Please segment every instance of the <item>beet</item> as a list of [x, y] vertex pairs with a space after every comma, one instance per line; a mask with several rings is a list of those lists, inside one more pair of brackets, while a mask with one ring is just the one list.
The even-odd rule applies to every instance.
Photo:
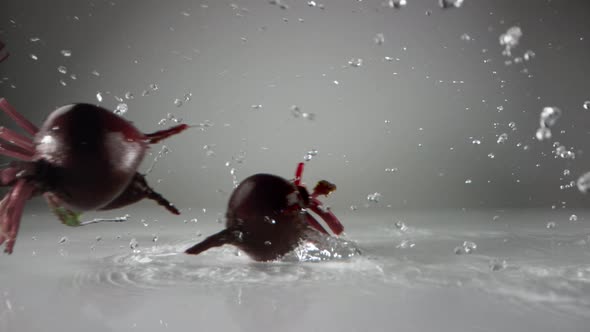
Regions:
[[63, 223], [73, 226], [79, 226], [79, 212], [93, 210], [103, 210], [122, 207], [146, 198], [154, 200], [174, 214], [179, 214], [178, 210], [169, 202], [150, 188], [145, 179], [137, 170], [145, 155], [147, 146], [185, 130], [189, 126], [182, 124], [169, 129], [149, 134], [142, 133], [128, 121], [108, 110], [91, 104], [74, 104], [61, 107], [50, 114], [40, 129], [33, 125], [4, 100], [0, 98], [0, 108], [33, 138], [22, 135], [6, 128], [0, 126], [0, 138], [9, 143], [0, 145], [0, 153], [18, 159], [7, 168], [0, 170], [0, 185], [13, 187], [0, 203], [0, 245], [6, 242], [5, 252], [11, 253], [14, 247], [24, 203], [32, 196], [43, 194], [50, 206]]
[[316, 197], [320, 195], [327, 195], [336, 189], [334, 185], [326, 181], [320, 181], [311, 196], [301, 182], [301, 175], [303, 171], [303, 163], [299, 163], [295, 179], [290, 181], [278, 176], [269, 174], [256, 174], [245, 179], [234, 190], [229, 200], [226, 215], [226, 228], [188, 249], [186, 253], [195, 255], [211, 248], [228, 244], [236, 246], [255, 260], [260, 261], [276, 260], [296, 248], [301, 241], [309, 237], [311, 232], [319, 232], [329, 234], [308, 211], [310, 209], [321, 217], [335, 234], [340, 234], [343, 230], [342, 225], [329, 209], [325, 209]]

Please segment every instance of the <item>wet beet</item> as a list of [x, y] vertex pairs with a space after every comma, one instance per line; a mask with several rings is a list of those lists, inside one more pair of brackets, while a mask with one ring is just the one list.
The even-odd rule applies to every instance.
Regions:
[[[226, 229], [209, 237], [202, 242], [188, 249], [186, 253], [196, 255], [210, 248], [227, 244], [236, 246], [255, 260], [262, 261], [274, 260], [279, 258], [292, 250], [312, 232], [322, 232], [327, 233], [319, 223], [308, 213], [307, 208], [320, 207], [312, 201], [320, 202], [313, 195], [330, 193], [319, 193], [315, 191], [310, 196], [304, 186], [294, 184], [299, 180], [289, 181], [276, 175], [264, 174], [257, 174], [244, 179], [233, 192], [229, 200], [226, 215]], [[319, 214], [328, 224], [332, 228], [342, 231], [341, 223], [329, 212], [321, 210]]]
[[189, 126], [183, 125], [150, 134], [143, 134], [128, 121], [108, 110], [91, 104], [75, 104], [64, 106], [51, 113], [40, 129], [29, 122], [4, 100], [0, 98], [0, 108], [12, 118], [33, 139], [0, 126], [0, 138], [7, 142], [0, 145], [0, 153], [20, 160], [1, 170], [0, 185], [13, 187], [0, 203], [0, 245], [6, 241], [6, 253], [12, 251], [20, 222], [20, 216], [25, 201], [35, 195], [43, 194], [51, 207], [65, 225], [79, 226], [79, 212], [91, 210], [119, 208], [145, 198], [152, 199], [173, 213], [178, 214], [178, 210], [164, 198], [150, 188], [145, 179], [137, 170], [145, 155], [148, 145], [185, 130]]

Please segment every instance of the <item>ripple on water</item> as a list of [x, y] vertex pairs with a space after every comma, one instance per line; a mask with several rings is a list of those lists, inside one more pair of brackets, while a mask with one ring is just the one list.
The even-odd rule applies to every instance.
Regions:
[[[80, 288], [86, 287], [90, 284], [129, 288], [133, 287], [137, 290], [158, 288], [172, 286], [209, 285], [222, 285], [226, 283], [284, 283], [300, 281], [328, 280], [341, 279], [344, 275], [340, 271], [349, 269], [360, 270], [367, 269], [374, 270], [374, 264], [365, 259], [363, 264], [355, 261], [363, 261], [358, 248], [353, 242], [338, 238], [321, 236], [314, 239], [314, 245], [307, 242], [301, 244], [293, 253], [288, 255], [281, 261], [261, 263], [253, 261], [233, 247], [229, 246], [207, 251], [198, 256], [185, 255], [183, 251], [192, 243], [180, 243], [172, 245], [161, 245], [123, 254], [110, 256], [98, 260], [76, 275], [74, 285]], [[315, 262], [324, 262], [321, 264], [312, 264]]]

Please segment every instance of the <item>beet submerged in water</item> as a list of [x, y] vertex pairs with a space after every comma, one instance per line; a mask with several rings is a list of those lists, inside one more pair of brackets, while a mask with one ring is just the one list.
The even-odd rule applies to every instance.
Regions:
[[4, 100], [0, 98], [0, 108], [12, 118], [31, 138], [0, 126], [0, 138], [9, 143], [0, 144], [0, 154], [19, 159], [0, 171], [0, 185], [12, 187], [0, 203], [0, 245], [6, 242], [5, 252], [10, 254], [13, 250], [25, 202], [33, 196], [43, 194], [52, 209], [63, 223], [72, 226], [78, 226], [82, 224], [79, 219], [79, 212], [91, 210], [103, 210], [112, 209], [131, 204], [145, 198], [154, 200], [174, 214], [180, 213], [173, 205], [149, 187], [144, 177], [136, 171], [145, 155], [147, 146], [189, 128], [184, 124], [150, 134], [143, 134], [128, 121], [108, 110], [91, 104], [75, 104], [64, 106], [51, 113], [40, 129], [33, 125]]
[[186, 253], [195, 255], [211, 248], [228, 244], [236, 246], [256, 261], [266, 261], [278, 259], [295, 248], [313, 232], [328, 233], [306, 209], [309, 209], [321, 217], [335, 234], [339, 234], [343, 231], [343, 227], [339, 221], [329, 209], [325, 209], [317, 198], [321, 195], [327, 195], [336, 189], [334, 185], [326, 181], [320, 181], [311, 195], [301, 183], [301, 177], [303, 170], [303, 163], [299, 163], [294, 181], [289, 181], [278, 176], [267, 174], [259, 174], [253, 175], [243, 180], [233, 192], [229, 201], [226, 216], [226, 229], [207, 238], [203, 241], [188, 249]]

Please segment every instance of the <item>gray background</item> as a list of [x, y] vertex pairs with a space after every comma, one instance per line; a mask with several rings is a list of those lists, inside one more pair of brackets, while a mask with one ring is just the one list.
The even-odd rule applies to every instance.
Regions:
[[[383, 7], [382, 1], [324, 0], [325, 9], [307, 6], [307, 1], [283, 1], [290, 6], [286, 11], [266, 1], [61, 1], [2, 0], [0, 7], [0, 38], [11, 52], [10, 58], [0, 65], [0, 94], [37, 124], [54, 108], [72, 102], [98, 102], [95, 96], [100, 90], [105, 100], [100, 104], [113, 110], [118, 103], [114, 97], [133, 92], [126, 117], [147, 133], [165, 127], [157, 123], [170, 112], [191, 125], [210, 121], [214, 125], [206, 130], [193, 129], [165, 143], [170, 150], [149, 175], [150, 183], [180, 207], [206, 208], [223, 206], [232, 187], [231, 167], [235, 167], [238, 180], [257, 172], [269, 172], [289, 177], [308, 150], [320, 151], [308, 164], [304, 179], [311, 185], [322, 177], [336, 183], [340, 189], [328, 200], [333, 207], [363, 206], [369, 193], [378, 192], [383, 195], [379, 205], [397, 208], [472, 207], [583, 207], [590, 199], [574, 189], [558, 189], [590, 169], [590, 160], [585, 152], [590, 114], [581, 107], [590, 97], [590, 1], [482, 1], [465, 1], [463, 8], [442, 11], [435, 0], [414, 0], [401, 10]], [[514, 54], [520, 56], [530, 48], [537, 56], [524, 64], [505, 65], [499, 35], [517, 24], [524, 34]], [[554, 140], [539, 142], [533, 139], [542, 107], [558, 105], [564, 112], [554, 131]], [[552, 144], [556, 140], [578, 152], [575, 160], [554, 159]], [[316, 115], [313, 121], [291, 116], [292, 104]], [[146, 170], [161, 147], [155, 146], [141, 169]], [[193, 98], [179, 108], [173, 102], [190, 92]], [[351, 58], [363, 58], [363, 66], [354, 69], [347, 64]], [[506, 144], [496, 144], [497, 136], [505, 132], [510, 136]], [[385, 35], [385, 43], [379, 46], [372, 40], [378, 32]], [[146, 96], [141, 95], [154, 82], [159, 88]], [[68, 75], [59, 74], [57, 66], [67, 66]], [[72, 50], [71, 58], [62, 56], [60, 50]], [[204, 145], [213, 146], [214, 155], [208, 155]], [[242, 154], [243, 161], [225, 165]], [[385, 172], [386, 168], [399, 168], [398, 173]], [[507, 126], [513, 120], [518, 130], [514, 131]], [[563, 176], [563, 169], [571, 170], [571, 176]], [[472, 41], [459, 38], [466, 32]], [[482, 141], [481, 145], [471, 144], [474, 138]], [[4, 115], [0, 122], [11, 123]], [[388, 62], [386, 56], [400, 59]]]

